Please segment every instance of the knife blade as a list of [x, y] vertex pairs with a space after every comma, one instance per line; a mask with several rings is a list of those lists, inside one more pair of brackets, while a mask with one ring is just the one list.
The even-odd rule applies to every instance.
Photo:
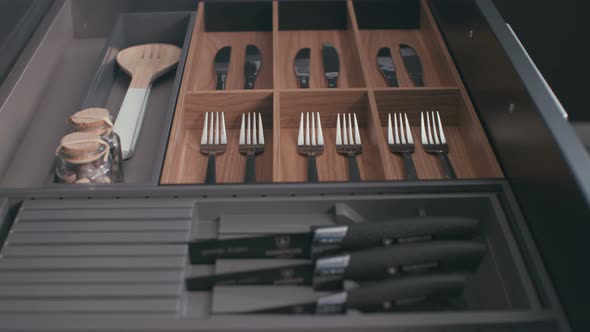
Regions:
[[390, 49], [386, 47], [379, 49], [377, 55], [377, 64], [380, 71], [385, 80], [389, 87], [399, 87], [395, 67], [391, 53]]
[[300, 88], [309, 88], [310, 68], [310, 48], [301, 48], [297, 53], [295, 57], [294, 65], [294, 69], [297, 77], [299, 81]]
[[324, 43], [322, 47], [324, 73], [328, 83], [329, 88], [337, 88], [337, 79], [338, 81], [340, 63], [338, 53], [336, 49], [332, 44], [328, 43]]
[[465, 273], [447, 273], [440, 274], [414, 275], [391, 279], [374, 283], [366, 286], [362, 286], [349, 290], [321, 297], [314, 301], [291, 305], [248, 311], [243, 313], [288, 314], [344, 314], [349, 308], [363, 312], [388, 311], [428, 310], [444, 308], [449, 298], [460, 294], [467, 278]]
[[477, 219], [456, 217], [432, 217], [406, 217], [387, 222], [378, 222], [326, 227], [319, 227], [305, 233], [288, 233], [219, 240], [215, 239], [189, 242], [189, 256], [192, 264], [212, 263], [219, 258], [313, 258], [346, 251], [352, 251], [404, 243], [422, 241], [433, 239], [465, 239], [471, 237], [478, 227]]
[[414, 49], [410, 46], [406, 44], [400, 44], [400, 51], [407, 71], [415, 86], [420, 87], [424, 87], [422, 65], [419, 57]]
[[216, 90], [225, 90], [226, 80], [230, 62], [231, 52], [231, 46], [225, 46], [218, 51], [215, 57], [214, 62], [214, 68], [217, 78], [216, 86]]
[[255, 82], [260, 70], [262, 62], [260, 50], [254, 45], [247, 45], [246, 49], [245, 70], [245, 89], [253, 89]]
[[342, 288], [344, 280], [360, 281], [365, 280], [379, 280], [411, 273], [423, 273], [429, 271], [449, 271], [458, 270], [467, 271], [478, 265], [479, 261], [485, 252], [485, 246], [479, 242], [457, 241], [431, 241], [427, 242], [403, 244], [384, 248], [377, 248], [320, 258], [315, 262], [303, 263], [286, 266], [204, 276], [190, 277], [186, 279], [187, 290], [198, 291], [210, 290], [215, 285], [311, 285], [316, 290], [333, 290]]

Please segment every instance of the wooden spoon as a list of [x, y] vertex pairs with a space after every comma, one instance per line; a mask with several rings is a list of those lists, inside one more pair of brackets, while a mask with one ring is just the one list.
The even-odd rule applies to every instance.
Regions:
[[132, 79], [120, 109], [114, 125], [114, 131], [120, 136], [123, 159], [127, 159], [131, 157], [135, 149], [136, 142], [139, 135], [152, 82], [165, 73], [175, 67], [180, 57], [181, 49], [175, 45], [154, 43], [138, 45], [127, 48], [119, 52], [116, 58], [118, 64]]

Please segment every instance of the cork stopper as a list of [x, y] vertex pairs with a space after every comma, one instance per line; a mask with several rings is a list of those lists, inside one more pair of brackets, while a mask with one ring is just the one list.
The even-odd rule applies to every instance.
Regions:
[[68, 120], [71, 126], [80, 131], [101, 131], [112, 130], [113, 124], [108, 110], [103, 108], [88, 108], [77, 112], [69, 117]]
[[68, 162], [76, 164], [83, 164], [93, 162], [102, 158], [105, 158], [109, 152], [109, 144], [106, 142], [97, 135], [93, 133], [83, 132], [74, 132], [63, 137], [56, 151], [56, 155]]

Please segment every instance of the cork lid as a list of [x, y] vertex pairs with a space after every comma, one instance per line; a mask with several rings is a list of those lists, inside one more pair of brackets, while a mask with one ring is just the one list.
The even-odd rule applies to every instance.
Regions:
[[109, 144], [106, 142], [97, 135], [93, 133], [81, 132], [74, 132], [63, 137], [56, 151], [56, 155], [66, 161], [75, 164], [81, 164], [93, 162], [102, 158], [106, 158], [109, 152]]
[[75, 113], [68, 118], [68, 122], [75, 128], [82, 131], [103, 130], [108, 129], [112, 129], [113, 125], [110, 115], [108, 110], [103, 108], [88, 108]]

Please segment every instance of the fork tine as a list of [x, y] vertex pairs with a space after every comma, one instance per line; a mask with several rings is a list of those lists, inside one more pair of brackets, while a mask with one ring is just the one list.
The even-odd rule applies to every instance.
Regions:
[[225, 145], [226, 144], [227, 144], [226, 125], [225, 126], [224, 112], [221, 112], [221, 144]]
[[394, 144], [393, 133], [391, 117], [391, 113], [388, 113], [388, 144]]
[[242, 117], [240, 133], [239, 143], [240, 145], [244, 145], [245, 143], [245, 115], [243, 112]]
[[402, 116], [402, 113], [399, 113], [400, 129], [401, 143], [403, 144], [407, 144], [407, 143], [404, 130], [404, 124]]
[[310, 125], [309, 112], [306, 112], [306, 122], [305, 139], [305, 145], [308, 146], [310, 145]]
[[428, 144], [425, 128], [423, 112], [421, 112], [421, 140], [423, 145]]
[[393, 113], [394, 123], [395, 139], [394, 143], [399, 145], [400, 141], [398, 129], [397, 117], [397, 113]]
[[317, 145], [316, 140], [316, 132], [315, 121], [314, 112], [312, 112], [311, 115], [311, 144], [312, 146], [316, 146]]
[[216, 112], [215, 115], [216, 115], [215, 122], [215, 143], [217, 146], [220, 142], [220, 129], [219, 116], [219, 112]]
[[304, 116], [302, 111], [300, 118], [300, 122], [298, 138], [298, 144], [299, 146], [303, 146], [304, 144]]
[[344, 112], [342, 115], [343, 122], [342, 127], [342, 133], [343, 145], [348, 145], [348, 139], [346, 119], [346, 115]]
[[431, 112], [432, 120], [432, 130], [434, 138], [434, 143], [436, 144], [440, 144], [438, 137], [437, 131], [435, 118], [434, 116], [434, 112]]
[[249, 111], [247, 117], [246, 130], [246, 143], [247, 145], [251, 145], [251, 114]]
[[340, 115], [338, 112], [337, 116], [336, 133], [336, 145], [342, 145], [341, 131], [340, 124]]
[[361, 145], [361, 140], [358, 123], [357, 118], [355, 113], [353, 113], [354, 121], [355, 139], [355, 141], [357, 145]]
[[351, 113], [348, 113], [348, 122], [349, 128], [348, 132], [349, 138], [349, 143], [352, 145], [356, 144], [355, 143], [353, 136], [353, 124], [351, 118]]
[[317, 121], [318, 133], [317, 137], [318, 143], [319, 146], [323, 146], [324, 144], [323, 134], [321, 124], [320, 118], [320, 114], [321, 113], [317, 112]]
[[253, 130], [252, 133], [252, 143], [253, 145], [257, 145], [257, 121], [256, 112], [253, 112], [252, 125]]
[[208, 112], [206, 112], [205, 115], [203, 129], [202, 135], [201, 142], [202, 145], [206, 145], [208, 141]]
[[265, 144], [264, 139], [264, 133], [261, 114], [262, 113], [258, 113], [258, 117], [259, 127], [258, 125], [259, 131], [259, 137], [258, 142], [260, 145], [264, 145]]
[[214, 113], [212, 112], [211, 111], [209, 125], [210, 125], [209, 132], [209, 141], [208, 139], [209, 144], [214, 144]]
[[434, 144], [433, 138], [432, 137], [432, 133], [430, 125], [430, 119], [429, 114], [430, 113], [426, 112], [426, 121], [427, 127], [428, 143], [430, 144]]
[[441, 119], [438, 111], [436, 112], [438, 121], [440, 137], [441, 144], [446, 144], [446, 139], [443, 130]]
[[410, 127], [407, 115], [408, 114], [404, 113], [405, 121], [406, 132], [407, 136], [407, 140], [408, 144], [414, 144]]

